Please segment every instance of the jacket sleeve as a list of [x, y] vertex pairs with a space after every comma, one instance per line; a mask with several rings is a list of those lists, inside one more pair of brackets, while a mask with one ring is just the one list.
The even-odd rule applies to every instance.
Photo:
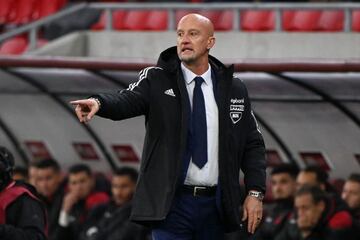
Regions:
[[26, 195], [23, 195], [15, 202], [11, 204], [7, 210], [7, 219], [8, 224], [0, 225], [0, 240], [46, 240], [46, 234], [45, 236], [46, 226], [45, 213], [39, 202]]
[[152, 75], [157, 68], [153, 67], [142, 69], [139, 74], [138, 81], [129, 85], [128, 89], [121, 90], [115, 93], [110, 93], [94, 95], [93, 97], [98, 98], [101, 104], [100, 110], [98, 111], [97, 115], [102, 117], [107, 118], [114, 120], [120, 120], [147, 114], [149, 106], [150, 94], [150, 80], [149, 82], [150, 75]]
[[246, 94], [244, 99], [247, 99], [248, 105], [247, 109], [248, 123], [248, 129], [245, 142], [245, 149], [242, 157], [241, 168], [244, 174], [244, 179], [246, 191], [253, 190], [260, 191], [265, 193], [266, 187], [266, 173], [265, 150], [265, 146], [263, 138], [258, 124], [254, 114], [251, 108], [250, 100], [245, 86], [244, 86]]

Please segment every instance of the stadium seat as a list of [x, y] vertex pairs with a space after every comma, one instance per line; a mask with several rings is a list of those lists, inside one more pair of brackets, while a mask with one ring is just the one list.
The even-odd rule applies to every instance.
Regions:
[[45, 17], [49, 15], [53, 14], [60, 10], [64, 5], [67, 2], [63, 0], [40, 0], [39, 5], [39, 17]]
[[146, 22], [145, 26], [145, 30], [155, 30], [159, 31], [160, 30], [167, 30], [168, 26], [168, 15], [167, 11], [151, 11]]
[[220, 17], [219, 15], [218, 21], [214, 23], [214, 26], [215, 30], [220, 31], [227, 31], [232, 30], [233, 26], [233, 11], [231, 10], [224, 10], [223, 12], [222, 10]]
[[[114, 29], [116, 30], [120, 30], [124, 29], [124, 25], [125, 19], [127, 12], [123, 10], [115, 10], [117, 11], [113, 11], [112, 24]], [[106, 16], [105, 12], [103, 12], [100, 17], [98, 22], [93, 25], [92, 25], [91, 29], [94, 30], [104, 30], [106, 25]]]
[[200, 13], [198, 14], [200, 14], [206, 17], [212, 21], [213, 24], [214, 22], [214, 29], [215, 27], [215, 23], [217, 23], [222, 13], [221, 11], [211, 10], [202, 10], [198, 12]]
[[241, 14], [241, 29], [247, 31], [270, 31], [274, 30], [275, 24], [275, 19], [274, 12], [272, 11], [246, 10], [248, 11], [243, 11]]
[[352, 16], [352, 31], [360, 32], [360, 10], [356, 10], [358, 11], [353, 11]]
[[322, 11], [316, 30], [323, 31], [342, 31], [344, 26], [344, 12], [342, 11]]
[[124, 30], [136, 30], [134, 31], [144, 30], [145, 28], [146, 23], [150, 13], [150, 11], [142, 10], [131, 10], [127, 12], [124, 22]]
[[39, 10], [40, 0], [17, 0], [15, 6], [16, 10], [16, 14], [15, 18], [12, 22], [12, 23], [17, 24], [25, 24], [30, 22], [39, 18]]
[[[297, 11], [285, 11], [284, 16], [285, 20], [284, 25], [284, 30], [289, 31], [315, 31], [317, 27], [321, 14], [321, 11], [315, 10], [301, 10]], [[295, 13], [290, 13], [293, 12]]]
[[26, 50], [28, 42], [26, 37], [22, 36], [20, 37], [15, 37], [5, 41], [0, 47], [0, 55], [17, 55], [22, 54]]
[[10, 15], [13, 10], [13, 7], [15, 3], [15, 0], [0, 0], [0, 25], [2, 24], [6, 24], [10, 19]]

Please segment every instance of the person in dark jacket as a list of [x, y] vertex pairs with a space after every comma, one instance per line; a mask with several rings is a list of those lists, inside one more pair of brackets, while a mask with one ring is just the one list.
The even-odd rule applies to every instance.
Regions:
[[131, 202], [135, 189], [138, 176], [138, 172], [134, 169], [129, 167], [121, 167], [123, 168], [116, 169], [112, 178], [111, 184], [112, 198], [109, 203], [100, 205], [90, 212], [88, 219], [86, 221], [86, 226], [80, 236], [80, 240], [143, 240], [147, 239], [148, 233], [145, 228], [129, 221], [131, 210]]
[[305, 185], [298, 190], [296, 194], [294, 203], [296, 211], [295, 215], [290, 220], [283, 230], [275, 239], [278, 240], [317, 240], [321, 239], [328, 240], [341, 240], [348, 239], [350, 240], [355, 239], [353, 228], [353, 221], [351, 216], [347, 209], [336, 207], [334, 199], [328, 197], [326, 192], [316, 186]]
[[298, 167], [292, 164], [283, 164], [278, 166], [274, 167], [271, 173], [271, 187], [274, 203], [269, 206], [265, 207], [264, 221], [261, 224], [258, 234], [258, 239], [270, 240], [274, 239], [279, 232], [283, 229], [285, 225], [288, 221], [293, 211], [293, 207], [294, 197], [296, 190], [296, 178], [299, 171]]
[[65, 194], [63, 199], [58, 221], [59, 225], [55, 234], [57, 240], [78, 240], [80, 233], [83, 229], [85, 221], [90, 211], [94, 208], [109, 201], [109, 197], [107, 193], [95, 190], [95, 179], [91, 170], [87, 165], [81, 164], [77, 164], [70, 167], [69, 171], [67, 188], [69, 189]]
[[358, 237], [356, 238], [360, 240], [360, 174], [358, 173], [352, 173], [346, 181], [343, 188], [342, 195], [342, 199], [346, 202], [349, 207], [351, 212], [354, 219], [354, 228]]
[[56, 234], [59, 227], [58, 221], [60, 212], [62, 205], [62, 201], [65, 193], [66, 181], [61, 173], [61, 169], [57, 161], [53, 159], [43, 159], [35, 164], [37, 177], [37, 183], [38, 191], [42, 198], [47, 210], [48, 222], [48, 239], [52, 240], [56, 239]]
[[35, 189], [31, 186], [25, 183], [18, 183], [12, 180], [12, 172], [14, 165], [14, 160], [12, 154], [5, 148], [0, 146], [0, 240], [46, 240], [46, 212], [38, 197]]
[[[234, 71], [233, 66], [227, 67], [215, 58], [209, 55], [209, 51], [215, 45], [214, 29], [210, 20], [198, 14], [189, 14], [182, 18], [177, 27], [177, 47], [172, 47], [161, 53], [156, 67], [146, 68], [139, 73], [139, 80], [120, 92], [94, 95], [89, 99], [72, 101], [77, 115], [81, 122], [87, 122], [95, 115], [116, 120], [120, 120], [145, 114], [146, 133], [139, 178], [133, 201], [131, 219], [142, 224], [151, 224], [153, 238], [157, 240], [168, 239], [223, 239], [224, 232], [234, 231], [246, 225], [249, 232], [253, 233], [262, 219], [262, 200], [265, 189], [265, 148], [263, 138], [251, 107], [247, 89], [242, 81], [233, 77]], [[240, 216], [239, 208], [241, 204], [240, 169], [244, 172], [246, 194], [243, 215]]]

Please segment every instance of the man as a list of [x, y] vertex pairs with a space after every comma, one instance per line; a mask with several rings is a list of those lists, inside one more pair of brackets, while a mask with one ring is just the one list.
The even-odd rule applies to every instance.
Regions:
[[354, 228], [356, 233], [357, 239], [360, 239], [360, 174], [356, 173], [352, 173], [349, 177], [345, 183], [342, 193], [342, 199], [346, 202], [349, 207], [351, 212], [354, 219]]
[[354, 173], [350, 175], [350, 176], [345, 183], [343, 188], [342, 195], [342, 199], [347, 203], [351, 210], [355, 218], [359, 221], [360, 221], [360, 174]]
[[355, 239], [352, 228], [353, 222], [350, 213], [344, 209], [335, 208], [332, 199], [329, 199], [324, 191], [318, 187], [314, 186], [305, 185], [298, 190], [295, 196], [295, 208], [297, 217], [292, 218], [284, 229], [276, 238], [276, 240], [314, 240], [321, 239], [332, 240]]
[[42, 197], [46, 207], [49, 221], [48, 227], [49, 239], [51, 240], [56, 239], [56, 233], [59, 225], [58, 224], [59, 214], [62, 206], [62, 202], [64, 195], [65, 186], [66, 182], [63, 177], [61, 171], [60, 167], [57, 161], [53, 159], [46, 159], [38, 161], [35, 165], [37, 173], [37, 181], [38, 191]]
[[104, 192], [99, 192], [95, 191], [95, 179], [89, 167], [83, 164], [76, 164], [69, 168], [68, 185], [68, 191], [63, 198], [62, 205], [58, 222], [60, 226], [55, 234], [56, 238], [60, 240], [66, 239], [67, 240], [77, 240], [90, 210], [97, 206], [109, 202], [109, 196]]
[[300, 171], [297, 178], [297, 184], [299, 188], [300, 188], [305, 185], [316, 186], [323, 190], [324, 191], [334, 193], [336, 192], [330, 185], [328, 182], [328, 173], [319, 167], [314, 165], [311, 165]]
[[[215, 45], [214, 29], [210, 20], [198, 14], [188, 14], [181, 19], [177, 28], [177, 47], [170, 48], [161, 53], [157, 66], [144, 69], [139, 73], [139, 81], [130, 85], [128, 89], [112, 94], [98, 94], [89, 99], [74, 101], [76, 114], [81, 122], [87, 122], [96, 114], [102, 117], [119, 120], [145, 114], [146, 122], [146, 134], [139, 179], [134, 197], [131, 219], [143, 224], [151, 224], [153, 228], [152, 235], [155, 240], [173, 239], [223, 239], [224, 231], [236, 231], [246, 221], [248, 231], [253, 234], [262, 217], [262, 200], [265, 189], [265, 151], [263, 139], [252, 111], [246, 88], [242, 81], [233, 77], [233, 67], [226, 68], [220, 61], [209, 55], [209, 51]], [[244, 215], [240, 217], [239, 208], [241, 202], [239, 177], [240, 167], [245, 174], [245, 187], [248, 194], [244, 202]]]
[[129, 221], [131, 209], [131, 201], [135, 190], [138, 174], [135, 169], [128, 167], [123, 167], [115, 170], [111, 183], [112, 199], [109, 203], [98, 206], [91, 212], [89, 217], [86, 221], [86, 227], [83, 231], [80, 238], [82, 240], [111, 240], [115, 239], [120, 240], [143, 240], [147, 238], [147, 233], [144, 228]]
[[290, 164], [284, 164], [274, 167], [271, 173], [271, 186], [274, 203], [265, 209], [265, 216], [264, 220], [261, 225], [259, 233], [259, 238], [269, 240], [274, 239], [283, 228], [286, 223], [291, 215], [293, 210], [294, 197], [296, 190], [296, 178], [299, 171], [298, 167], [294, 165]]
[[12, 172], [14, 165], [14, 160], [12, 154], [5, 148], [0, 146], [0, 240], [46, 240], [46, 212], [36, 194], [35, 189], [31, 186], [24, 183], [17, 183], [12, 180]]

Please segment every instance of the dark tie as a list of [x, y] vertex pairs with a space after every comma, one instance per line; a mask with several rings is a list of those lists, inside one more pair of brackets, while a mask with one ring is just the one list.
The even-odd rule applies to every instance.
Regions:
[[207, 162], [208, 155], [207, 152], [207, 131], [206, 114], [204, 97], [202, 91], [201, 86], [204, 81], [203, 77], [194, 77], [195, 85], [193, 95], [193, 99], [192, 122], [192, 130], [193, 128], [192, 135], [192, 162], [196, 165], [201, 169]]

